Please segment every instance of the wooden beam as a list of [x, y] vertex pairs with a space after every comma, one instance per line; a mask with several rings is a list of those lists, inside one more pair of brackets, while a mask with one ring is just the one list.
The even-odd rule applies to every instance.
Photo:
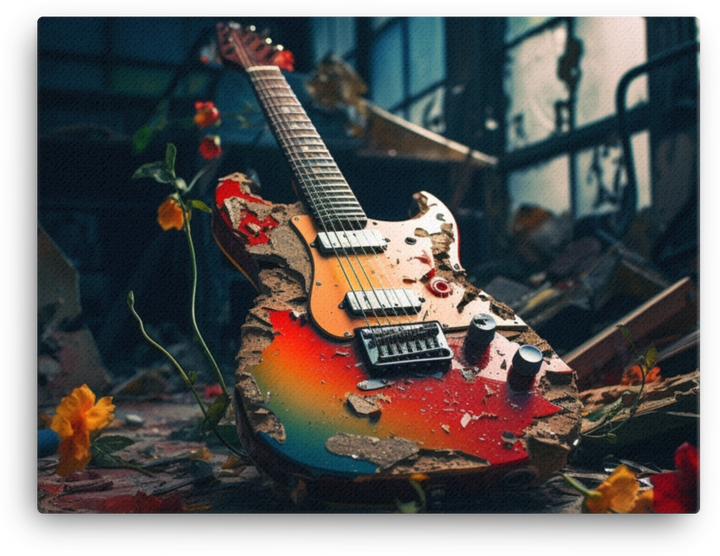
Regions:
[[697, 326], [698, 320], [698, 291], [690, 278], [684, 278], [663, 291], [562, 358], [577, 374], [578, 389], [582, 390], [592, 386], [594, 380], [611, 364], [624, 366], [629, 363], [632, 347], [617, 327], [620, 323], [629, 329], [638, 348], [653, 341], [657, 347], [661, 347], [660, 343], [665, 339], [672, 341]]

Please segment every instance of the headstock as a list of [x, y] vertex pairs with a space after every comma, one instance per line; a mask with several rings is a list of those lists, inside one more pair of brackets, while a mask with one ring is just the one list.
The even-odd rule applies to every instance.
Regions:
[[234, 22], [228, 23], [218, 23], [216, 27], [218, 39], [219, 53], [220, 58], [228, 65], [241, 70], [246, 70], [251, 67], [274, 65], [292, 72], [294, 61], [292, 54], [280, 45], [274, 45], [269, 37], [259, 34], [255, 27], [251, 25], [244, 27]]

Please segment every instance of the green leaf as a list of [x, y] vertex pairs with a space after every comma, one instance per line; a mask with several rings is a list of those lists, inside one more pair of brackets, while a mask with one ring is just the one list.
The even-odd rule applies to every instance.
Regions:
[[211, 431], [214, 425], [215, 427], [224, 416], [229, 404], [229, 397], [225, 394], [220, 394], [208, 409], [206, 419], [203, 423], [202, 428], [203, 432]]
[[631, 345], [633, 344], [633, 340], [632, 335], [628, 328], [625, 326], [620, 324], [616, 326], [630, 343]]
[[192, 385], [196, 382], [197, 376], [197, 374], [193, 371], [189, 371], [187, 374], [190, 384]]
[[165, 158], [165, 163], [167, 171], [172, 175], [173, 179], [175, 178], [175, 165], [177, 150], [174, 144], [171, 143], [167, 144]]
[[132, 141], [133, 149], [134, 153], [139, 153], [146, 149], [149, 144], [153, 134], [153, 130], [148, 126], [143, 126], [137, 130], [133, 136]]
[[189, 201], [189, 203], [191, 207], [202, 211], [208, 213], [212, 213], [212, 209], [209, 208], [203, 201], [194, 199]]
[[600, 421], [604, 418], [610, 418], [617, 414], [624, 406], [623, 404], [622, 393], [617, 400], [607, 405], [601, 407], [593, 411], [584, 417], [585, 420], [595, 423]]
[[112, 435], [110, 436], [101, 436], [93, 441], [93, 445], [97, 448], [102, 450], [107, 453], [111, 453], [122, 449], [135, 443], [135, 440], [125, 436], [117, 435]]
[[[152, 474], [136, 465], [128, 462], [116, 455], [112, 454], [112, 452], [127, 445], [127, 440], [134, 444], [134, 440], [124, 437], [119, 436], [117, 437], [101, 437], [97, 439], [91, 444], [90, 451], [92, 458], [92, 463], [98, 467], [111, 468], [127, 468], [134, 469], [148, 476], [152, 476]], [[100, 442], [102, 438], [115, 439], [110, 441]]]
[[154, 162], [145, 164], [136, 170], [131, 179], [152, 178], [161, 183], [172, 183], [175, 177], [168, 172], [165, 162], [161, 161]]
[[618, 439], [616, 434], [612, 433], [608, 433], [605, 438], [611, 444], [616, 444]]
[[647, 353], [645, 358], [648, 372], [654, 367], [656, 362], [658, 358], [658, 351], [655, 346], [651, 346]]

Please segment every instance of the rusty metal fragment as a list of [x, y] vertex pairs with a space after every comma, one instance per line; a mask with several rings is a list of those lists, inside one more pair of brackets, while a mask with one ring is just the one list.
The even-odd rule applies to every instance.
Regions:
[[385, 469], [419, 452], [418, 446], [413, 442], [400, 438], [394, 438], [380, 439], [375, 437], [363, 436], [341, 433], [329, 438], [326, 443], [326, 447], [332, 454], [363, 460], [378, 465], [380, 469]]

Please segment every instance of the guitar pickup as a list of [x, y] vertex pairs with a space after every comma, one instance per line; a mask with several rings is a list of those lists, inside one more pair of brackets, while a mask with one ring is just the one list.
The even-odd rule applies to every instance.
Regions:
[[353, 253], [376, 253], [381, 252], [387, 249], [387, 243], [381, 233], [376, 230], [343, 230], [345, 231], [319, 232], [315, 243], [321, 254], [330, 255], [338, 253], [342, 254]]
[[347, 312], [353, 316], [361, 316], [414, 315], [420, 312], [422, 305], [422, 301], [413, 290], [405, 289], [379, 289], [375, 290], [351, 291], [346, 294], [343, 305]]

